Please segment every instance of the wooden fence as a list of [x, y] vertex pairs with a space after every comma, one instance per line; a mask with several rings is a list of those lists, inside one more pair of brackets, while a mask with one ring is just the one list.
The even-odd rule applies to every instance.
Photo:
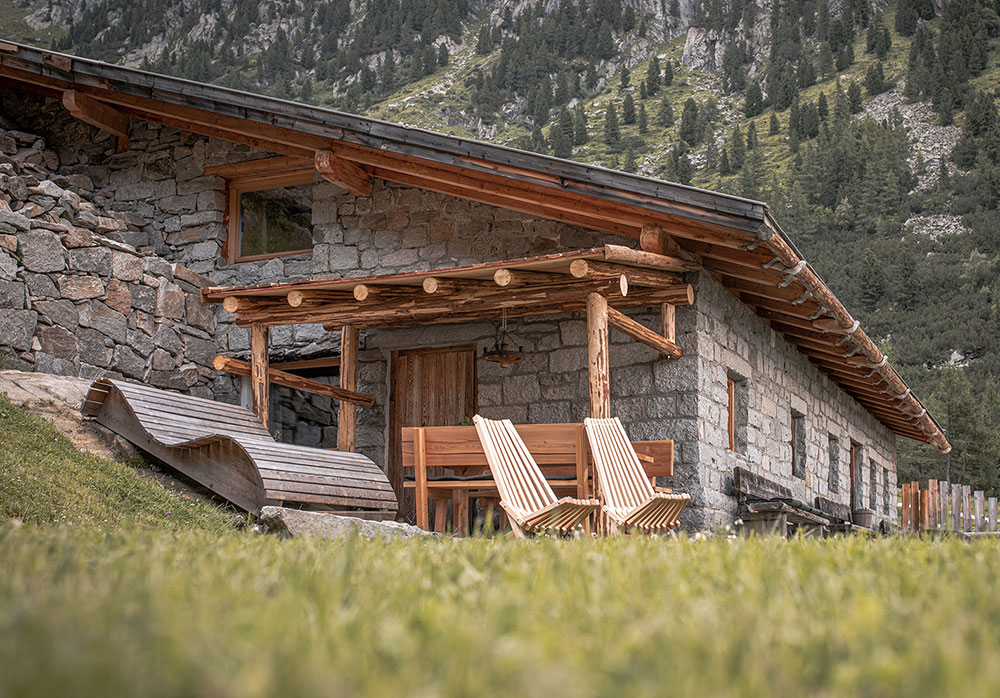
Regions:
[[998, 510], [998, 497], [985, 498], [983, 491], [971, 491], [970, 485], [954, 484], [945, 481], [929, 480], [927, 489], [921, 489], [918, 481], [902, 484], [900, 523], [901, 529], [911, 531], [927, 531], [948, 530], [966, 532], [998, 532], [997, 514]]

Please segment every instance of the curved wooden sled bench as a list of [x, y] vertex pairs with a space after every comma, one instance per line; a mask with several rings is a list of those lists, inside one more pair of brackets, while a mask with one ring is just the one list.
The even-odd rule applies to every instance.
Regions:
[[394, 518], [397, 508], [397, 499], [383, 471], [364, 455], [275, 442], [257, 418], [245, 408], [102, 377], [94, 381], [80, 411], [85, 415], [95, 417], [96, 421], [242, 509], [257, 514], [264, 505], [292, 506], [379, 519]]

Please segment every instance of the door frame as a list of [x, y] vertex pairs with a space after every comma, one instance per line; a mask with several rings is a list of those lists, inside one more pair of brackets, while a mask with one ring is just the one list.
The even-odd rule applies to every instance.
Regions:
[[472, 352], [471, 374], [471, 383], [473, 390], [473, 412], [478, 412], [478, 355], [479, 349], [476, 343], [425, 347], [417, 347], [393, 350], [390, 355], [388, 374], [389, 381], [385, 420], [388, 433], [386, 459], [386, 473], [391, 485], [394, 477], [398, 477], [400, 484], [400, 505], [399, 512], [403, 512], [405, 491], [402, 486], [403, 479], [401, 452], [401, 425], [394, 424], [396, 412], [394, 408], [397, 383], [396, 369], [400, 357], [426, 355], [439, 353]]

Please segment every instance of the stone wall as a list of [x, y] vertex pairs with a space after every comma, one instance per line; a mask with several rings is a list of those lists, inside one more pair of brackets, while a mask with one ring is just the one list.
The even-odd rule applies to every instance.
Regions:
[[[895, 520], [896, 454], [895, 436], [849, 395], [816, 369], [800, 351], [772, 330], [749, 309], [708, 276], [700, 275], [696, 283], [694, 304], [698, 383], [698, 468], [678, 473], [679, 486], [692, 493], [693, 503], [701, 509], [700, 527], [712, 528], [732, 522], [736, 501], [730, 495], [733, 466], [740, 465], [791, 488], [795, 496], [810, 504], [817, 495], [850, 504], [850, 449], [852, 440], [861, 446], [864, 456], [861, 481], [862, 505], [868, 508], [874, 487], [877, 517]], [[744, 453], [736, 453], [728, 449], [728, 376], [746, 379], [747, 420]], [[805, 415], [806, 433], [806, 478], [792, 476], [791, 447], [791, 411]], [[837, 455], [836, 476], [830, 477], [831, 445]], [[876, 482], [871, 481], [872, 464], [875, 468]]]
[[216, 326], [215, 309], [201, 304], [197, 292], [208, 280], [188, 269], [107, 236], [129, 231], [129, 223], [117, 213], [106, 209], [95, 195], [93, 182], [83, 174], [62, 175], [51, 172], [59, 160], [39, 137], [21, 131], [0, 131], [0, 350], [8, 367], [92, 378], [101, 375], [129, 378], [209, 397], [216, 375], [211, 366], [216, 347], [213, 337]]

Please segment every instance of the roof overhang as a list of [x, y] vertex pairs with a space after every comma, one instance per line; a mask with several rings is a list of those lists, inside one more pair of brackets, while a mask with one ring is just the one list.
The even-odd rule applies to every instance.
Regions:
[[366, 178], [374, 177], [640, 240], [643, 248], [696, 262], [806, 355], [822, 371], [896, 434], [931, 444], [944, 453], [951, 448], [942, 430], [872, 341], [804, 259], [768, 213], [763, 203], [575, 162], [215, 86], [141, 71], [9, 42], [0, 42], [0, 83], [63, 100], [69, 90], [98, 106], [90, 111], [110, 123], [118, 118], [102, 109], [261, 149], [284, 157], [283, 167], [313, 169], [350, 191], [364, 195]]

